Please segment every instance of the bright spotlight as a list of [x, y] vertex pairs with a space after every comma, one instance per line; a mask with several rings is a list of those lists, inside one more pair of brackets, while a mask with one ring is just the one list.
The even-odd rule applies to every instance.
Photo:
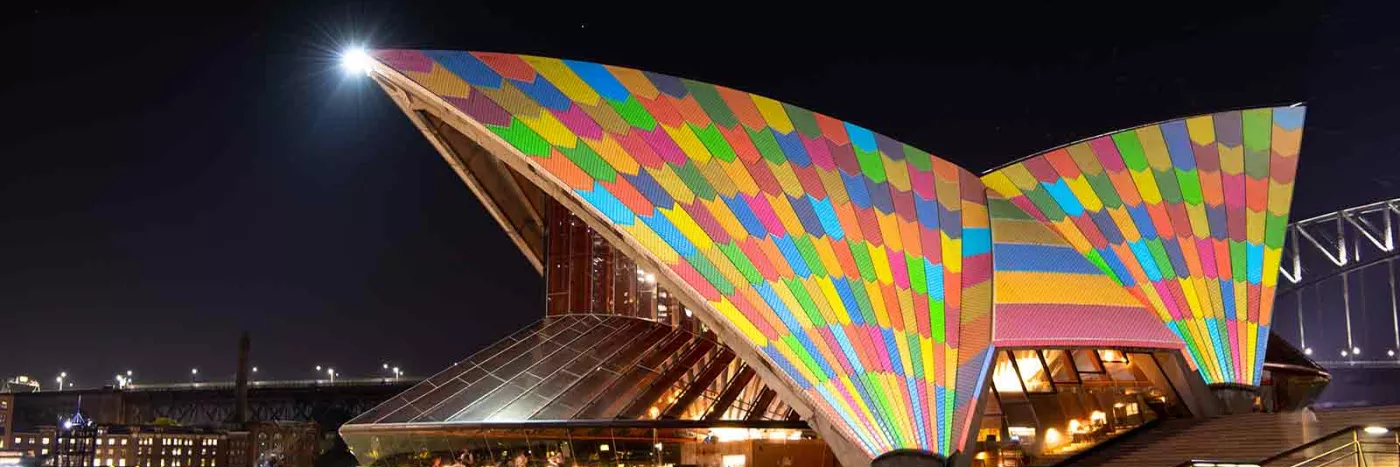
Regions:
[[1381, 435], [1385, 434], [1389, 431], [1387, 428], [1380, 426], [1368, 426], [1364, 428], [1365, 433], [1372, 435]]
[[356, 47], [344, 51], [341, 55], [341, 67], [348, 73], [360, 73], [368, 75], [372, 68], [373, 60], [367, 52], [362, 48]]

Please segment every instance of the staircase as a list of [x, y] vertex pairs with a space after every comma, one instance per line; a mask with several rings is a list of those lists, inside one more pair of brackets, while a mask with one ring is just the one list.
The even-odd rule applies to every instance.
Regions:
[[1192, 459], [1249, 460], [1263, 459], [1351, 425], [1400, 426], [1400, 406], [1375, 407], [1318, 411], [1315, 423], [1304, 423], [1304, 415], [1300, 413], [1255, 413], [1224, 416], [1211, 419], [1182, 419], [1166, 420], [1139, 433], [1078, 458], [1070, 459], [1061, 465], [1080, 467], [1171, 467]]

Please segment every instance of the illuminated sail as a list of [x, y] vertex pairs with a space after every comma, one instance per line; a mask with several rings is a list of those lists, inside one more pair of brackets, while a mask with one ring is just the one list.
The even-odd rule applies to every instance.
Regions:
[[1085, 257], [1128, 289], [1186, 343], [1187, 352], [1207, 382], [1258, 385], [1271, 318], [1274, 294], [1302, 132], [1304, 107], [1296, 106], [1225, 112], [1163, 122], [1109, 134], [1039, 154], [987, 174], [982, 178], [987, 187], [1054, 229]]
[[710, 319], [747, 342], [730, 344], [751, 360], [762, 359], [814, 412], [815, 426], [860, 446], [870, 457], [902, 447], [949, 453], [961, 448], [988, 360], [991, 335], [991, 247], [984, 187], [976, 176], [948, 162], [854, 124], [760, 96], [667, 75], [584, 62], [496, 53], [387, 50], [372, 53], [378, 61], [442, 101], [479, 134], [483, 146], [540, 174], [542, 181], [587, 207], [576, 215], [608, 224], [624, 242], [637, 245], [646, 262], [665, 267]]

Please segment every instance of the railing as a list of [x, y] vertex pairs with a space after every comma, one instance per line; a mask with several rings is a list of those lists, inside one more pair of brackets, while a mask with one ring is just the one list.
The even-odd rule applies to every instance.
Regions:
[[1181, 463], [1175, 467], [1322, 467], [1328, 466], [1363, 467], [1400, 467], [1400, 433], [1396, 429], [1373, 426], [1365, 427], [1353, 425], [1259, 461], [1251, 462], [1213, 460], [1194, 460]]

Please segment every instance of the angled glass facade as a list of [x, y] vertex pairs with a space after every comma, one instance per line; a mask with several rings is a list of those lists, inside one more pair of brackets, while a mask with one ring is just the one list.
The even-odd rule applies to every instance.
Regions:
[[613, 315], [577, 314], [549, 317], [491, 345], [380, 406], [352, 420], [350, 425], [381, 424], [530, 422], [545, 423], [584, 420], [790, 420], [790, 407], [768, 395], [772, 390], [764, 387], [727, 347], [709, 337], [649, 320]]
[[573, 314], [547, 317], [478, 352], [348, 423], [341, 432], [355, 453], [372, 465], [424, 465], [420, 456], [426, 449], [442, 461], [474, 466], [519, 461], [532, 465], [631, 465], [686, 464], [705, 459], [761, 452], [781, 457], [819, 461], [815, 465], [835, 465], [834, 456], [798, 416], [736, 358], [734, 352], [704, 333], [697, 333], [649, 319], [613, 315]]

